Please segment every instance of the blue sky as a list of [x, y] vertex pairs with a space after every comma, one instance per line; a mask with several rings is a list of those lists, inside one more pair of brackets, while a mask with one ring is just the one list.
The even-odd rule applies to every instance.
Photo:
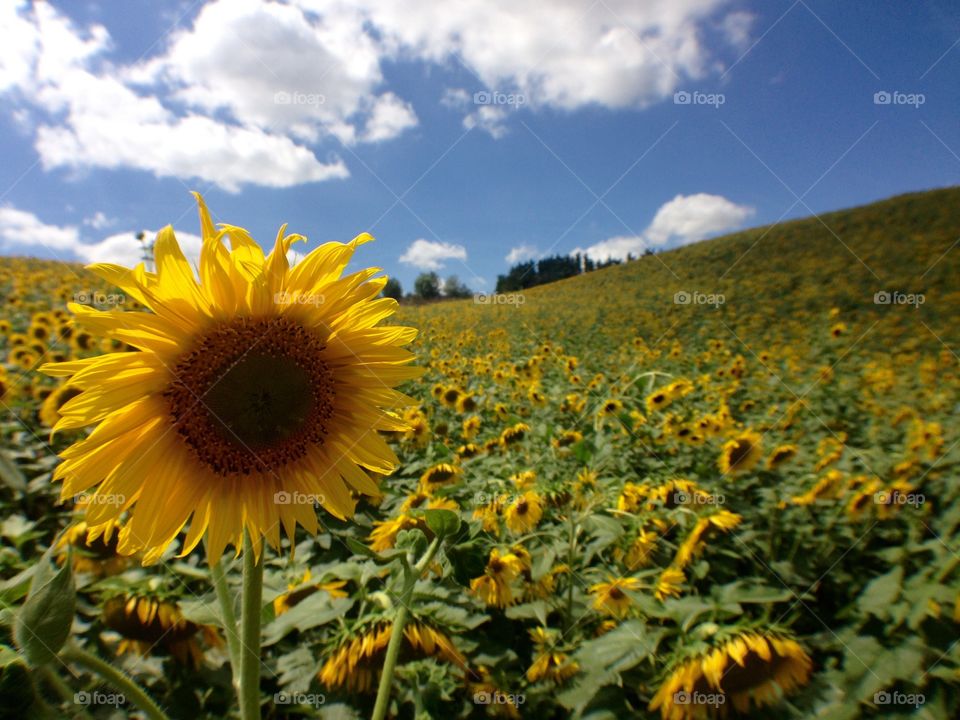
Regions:
[[136, 259], [134, 232], [173, 224], [188, 250], [196, 247], [197, 220], [188, 189], [202, 190], [217, 219], [246, 227], [268, 245], [282, 222], [311, 239], [300, 251], [369, 230], [379, 241], [360, 250], [359, 263], [380, 265], [410, 290], [414, 276], [426, 268], [457, 275], [475, 290], [490, 290], [512, 260], [580, 249], [599, 258], [673, 247], [731, 230], [861, 204], [902, 192], [956, 184], [960, 178], [960, 7], [951, 2], [834, 3], [821, 1], [609, 0], [519, 4], [498, 0], [466, 0], [462, 3], [310, 0], [135, 4], [117, 2], [4, 3], [0, 24], [0, 252], [87, 261]]

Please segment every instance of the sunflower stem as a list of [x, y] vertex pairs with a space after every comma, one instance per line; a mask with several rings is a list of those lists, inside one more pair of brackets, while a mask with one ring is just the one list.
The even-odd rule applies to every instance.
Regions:
[[70, 642], [61, 653], [62, 658], [67, 661], [74, 662], [85, 667], [113, 685], [116, 689], [120, 690], [124, 697], [143, 712], [149, 720], [170, 720], [164, 712], [146, 692], [131, 678], [99, 657]]
[[433, 540], [423, 556], [413, 567], [411, 573], [408, 566], [404, 568], [404, 584], [399, 607], [391, 628], [391, 632], [378, 689], [372, 720], [384, 720], [388, 710], [393, 677], [402, 644], [404, 628], [410, 612], [410, 605], [415, 584], [434, 557], [441, 543], [441, 537], [437, 536]]
[[260, 639], [262, 599], [263, 562], [255, 557], [249, 533], [245, 533], [243, 556], [243, 588], [241, 612], [241, 647], [237, 649], [240, 655], [239, 670], [239, 689], [238, 697], [242, 720], [260, 720]]
[[[45, 681], [47, 685], [53, 689], [62, 702], [67, 703], [74, 704], [75, 700], [75, 694], [71, 687], [62, 679], [49, 664], [38, 667], [37, 671], [40, 678]], [[92, 720], [92, 716], [86, 710], [77, 710], [75, 717], [85, 720]]]
[[222, 618], [228, 645], [228, 651], [235, 687], [239, 686], [240, 645], [233, 597], [231, 596], [222, 562], [217, 562], [211, 569], [211, 576], [221, 610]]

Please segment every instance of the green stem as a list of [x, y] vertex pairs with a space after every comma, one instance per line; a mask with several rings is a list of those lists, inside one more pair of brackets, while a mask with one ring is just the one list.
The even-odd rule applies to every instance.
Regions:
[[241, 612], [241, 647], [237, 649], [240, 655], [239, 672], [239, 702], [242, 720], [260, 720], [260, 630], [262, 603], [263, 562], [255, 558], [249, 534], [245, 534], [243, 556], [243, 590]]
[[410, 612], [409, 608], [412, 598], [414, 587], [417, 581], [432, 560], [440, 545], [441, 537], [435, 537], [424, 555], [414, 566], [412, 572], [405, 571], [404, 585], [399, 607], [391, 628], [391, 632], [377, 694], [372, 720], [384, 720], [388, 709], [391, 689], [394, 672], [402, 644], [404, 628]]
[[240, 655], [240, 639], [238, 635], [234, 601], [229, 589], [222, 563], [218, 562], [211, 567], [211, 576], [221, 610], [222, 618], [228, 645], [228, 650], [235, 686], [238, 685], [238, 678]]
[[[37, 670], [39, 677], [49, 686], [54, 690], [62, 702], [73, 705], [75, 700], [75, 695], [72, 689], [57, 673], [49, 664], [40, 666]], [[88, 720], [92, 720], [92, 716], [86, 711], [81, 709], [76, 711], [75, 716]]]
[[61, 653], [64, 660], [76, 663], [85, 667], [113, 685], [117, 689], [121, 691], [125, 698], [142, 711], [149, 720], [169, 720], [166, 714], [134, 680], [99, 657], [85, 650], [74, 644], [68, 644]]

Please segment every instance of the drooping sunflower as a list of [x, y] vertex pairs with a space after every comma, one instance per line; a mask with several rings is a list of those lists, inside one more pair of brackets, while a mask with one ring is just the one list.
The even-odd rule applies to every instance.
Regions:
[[541, 519], [543, 510], [541, 497], [534, 490], [527, 490], [505, 509], [505, 519], [507, 527], [514, 533], [522, 533], [529, 532], [537, 526]]
[[91, 528], [83, 520], [73, 524], [64, 531], [56, 545], [56, 555], [59, 562], [66, 559], [68, 546], [73, 548], [72, 565], [74, 573], [88, 573], [98, 577], [110, 576], [122, 572], [131, 564], [132, 558], [117, 553], [118, 536], [114, 523], [107, 523], [105, 527]]
[[40, 420], [46, 427], [53, 428], [62, 417], [60, 413], [61, 408], [68, 402], [79, 395], [81, 391], [79, 387], [65, 382], [48, 394], [41, 404], [38, 414]]
[[768, 458], [766, 464], [768, 469], [775, 470], [785, 463], [789, 461], [797, 455], [798, 449], [796, 445], [792, 444], [785, 444], [776, 447]]
[[[393, 627], [392, 623], [378, 623], [362, 633], [345, 640], [324, 663], [318, 675], [319, 680], [329, 688], [345, 688], [348, 692], [361, 693], [370, 692], [374, 687], [384, 662], [384, 657]], [[447, 635], [421, 622], [411, 622], [403, 628], [404, 641], [401, 647], [401, 661], [415, 657], [433, 657], [456, 666], [464, 672], [467, 668], [467, 662]]]
[[637, 578], [629, 577], [618, 578], [611, 576], [607, 582], [602, 582], [591, 586], [590, 591], [594, 597], [593, 608], [599, 612], [617, 618], [624, 618], [633, 602], [624, 590], [635, 591], [640, 587], [640, 582]]
[[541, 626], [528, 631], [535, 646], [534, 661], [528, 669], [526, 674], [529, 682], [533, 683], [548, 680], [559, 684], [576, 674], [579, 670], [579, 664], [575, 661], [571, 660], [566, 653], [557, 651], [554, 646], [556, 642], [554, 633]]
[[332, 580], [324, 582], [311, 582], [311, 573], [308, 568], [298, 582], [288, 583], [287, 591], [276, 597], [273, 602], [274, 613], [278, 616], [288, 611], [307, 598], [321, 590], [326, 592], [331, 599], [347, 597], [347, 593], [343, 589], [347, 584], [347, 580]]
[[197, 280], [170, 227], [159, 231], [154, 247], [157, 273], [102, 263], [89, 269], [153, 312], [99, 311], [71, 302], [78, 326], [140, 349], [44, 366], [46, 373], [65, 377], [83, 392], [64, 405], [54, 431], [99, 425], [90, 435], [67, 449], [55, 473], [65, 498], [88, 490], [127, 497], [123, 506], [90, 502], [87, 521], [96, 525], [128, 511], [129, 517], [120, 534], [120, 552], [145, 551], [144, 563], [155, 561], [190, 521], [181, 553], [187, 554], [204, 538], [209, 561], [217, 562], [228, 543], [239, 549], [245, 528], [258, 555], [264, 539], [277, 548], [281, 525], [292, 538], [298, 523], [314, 534], [318, 528], [314, 499], [338, 519], [352, 517], [356, 501], [350, 490], [374, 497], [380, 491], [364, 469], [388, 475], [399, 462], [377, 431], [406, 431], [404, 422], [387, 411], [413, 402], [392, 387], [422, 372], [406, 365], [414, 356], [403, 348], [417, 333], [412, 328], [377, 325], [396, 310], [396, 300], [376, 298], [386, 281], [374, 267], [341, 277], [355, 249], [372, 238], [364, 233], [347, 244], [327, 242], [291, 268], [286, 254], [299, 235], [286, 235], [283, 226], [268, 256], [243, 228], [224, 224], [216, 231], [202, 198], [197, 194], [203, 239]]
[[[811, 659], [796, 641], [783, 635], [766, 632], [743, 632], [732, 637], [705, 654], [689, 658], [675, 666], [660, 687], [648, 706], [650, 710], [660, 710], [662, 720], [698, 720], [712, 714], [717, 707], [724, 714], [728, 700], [739, 714], [749, 712], [751, 704], [760, 707], [776, 704], [782, 697], [807, 683], [812, 667]], [[693, 703], [692, 697], [722, 695], [715, 706]]]
[[484, 575], [471, 580], [471, 591], [488, 605], [502, 608], [508, 606], [514, 602], [514, 596], [512, 586], [524, 568], [523, 559], [511, 552], [502, 553], [498, 548], [491, 551]]
[[748, 471], [754, 467], [762, 456], [761, 436], [753, 430], [747, 430], [728, 440], [723, 446], [717, 463], [722, 474], [731, 474]]

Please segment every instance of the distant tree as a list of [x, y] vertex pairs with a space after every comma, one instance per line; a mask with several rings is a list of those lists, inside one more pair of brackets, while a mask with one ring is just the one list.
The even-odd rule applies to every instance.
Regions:
[[395, 299], [399, 301], [403, 296], [403, 290], [400, 281], [394, 277], [390, 277], [387, 281], [382, 291], [382, 296]]
[[443, 296], [451, 298], [465, 298], [472, 296], [472, 291], [459, 279], [457, 275], [452, 275], [447, 278], [443, 284]]
[[440, 297], [440, 281], [439, 277], [436, 273], [432, 272], [421, 273], [416, 279], [414, 285], [414, 291], [416, 296], [425, 300], [431, 300]]

